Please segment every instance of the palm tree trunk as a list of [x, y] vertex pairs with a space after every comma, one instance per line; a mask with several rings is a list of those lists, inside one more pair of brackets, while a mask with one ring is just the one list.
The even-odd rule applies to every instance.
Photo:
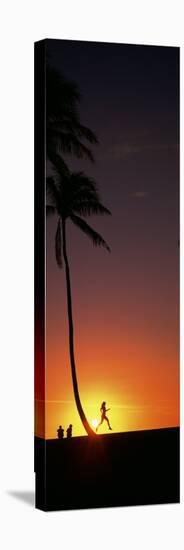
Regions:
[[74, 351], [74, 333], [73, 326], [72, 303], [71, 289], [70, 278], [70, 273], [66, 247], [66, 224], [65, 220], [62, 220], [62, 225], [63, 247], [63, 254], [65, 265], [66, 280], [67, 298], [68, 317], [69, 337], [69, 345], [70, 357], [72, 376], [74, 395], [78, 412], [82, 423], [86, 431], [89, 436], [96, 436], [95, 432], [91, 428], [87, 420], [81, 404], [79, 393], [76, 373], [76, 369]]

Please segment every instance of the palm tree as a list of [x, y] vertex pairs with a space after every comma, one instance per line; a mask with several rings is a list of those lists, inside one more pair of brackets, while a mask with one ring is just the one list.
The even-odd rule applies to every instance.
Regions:
[[46, 134], [47, 138], [46, 141], [47, 157], [54, 165], [58, 154], [63, 162], [63, 169], [65, 170], [66, 163], [62, 157], [63, 154], [71, 154], [79, 158], [86, 158], [93, 161], [93, 155], [87, 144], [98, 144], [96, 135], [88, 128], [80, 123], [79, 110], [79, 106], [81, 98], [77, 85], [73, 82], [68, 80], [51, 66], [48, 60], [46, 74], [46, 121], [47, 125]]
[[49, 177], [47, 183], [47, 193], [48, 197], [47, 214], [57, 214], [57, 228], [55, 238], [55, 251], [57, 264], [61, 269], [64, 259], [66, 279], [67, 301], [69, 336], [69, 346], [71, 367], [74, 395], [78, 412], [83, 425], [88, 435], [92, 437], [96, 435], [89, 425], [82, 407], [78, 387], [74, 349], [74, 329], [73, 324], [72, 301], [69, 262], [67, 252], [67, 222], [69, 220], [88, 236], [92, 241], [95, 246], [102, 246], [110, 251], [109, 247], [101, 235], [94, 230], [83, 218], [92, 214], [110, 214], [110, 211], [101, 203], [97, 188], [93, 179], [89, 178], [82, 172], [72, 173], [68, 171], [63, 175], [62, 166], [57, 166], [57, 178]]

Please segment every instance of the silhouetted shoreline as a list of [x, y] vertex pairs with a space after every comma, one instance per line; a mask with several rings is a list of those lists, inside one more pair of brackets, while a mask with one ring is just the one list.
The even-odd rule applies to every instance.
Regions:
[[[62, 440], [54, 439], [46, 440], [35, 437], [35, 463], [37, 496], [36, 507], [46, 511], [63, 509], [89, 508], [172, 503], [179, 502], [179, 427], [131, 432], [103, 434], [92, 439], [86, 435]], [[44, 466], [44, 456], [46, 460], [46, 470]]]

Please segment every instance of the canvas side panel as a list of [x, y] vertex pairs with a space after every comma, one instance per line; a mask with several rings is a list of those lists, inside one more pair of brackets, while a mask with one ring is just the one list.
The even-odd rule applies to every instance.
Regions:
[[35, 308], [34, 331], [35, 344], [34, 377], [35, 417], [35, 461], [36, 483], [36, 507], [43, 509], [45, 508], [45, 470], [46, 466], [45, 461], [45, 57], [46, 41], [41, 41], [34, 44], [34, 98], [35, 112], [34, 129], [35, 136], [34, 161], [35, 165], [34, 210], [35, 214], [34, 225], [34, 276]]

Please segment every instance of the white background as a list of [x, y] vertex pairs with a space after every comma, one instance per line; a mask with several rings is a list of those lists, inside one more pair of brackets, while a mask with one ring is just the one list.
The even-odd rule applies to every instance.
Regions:
[[[184, 525], [183, 443], [183, 427], [182, 430], [181, 487], [182, 505], [153, 506], [70, 512], [44, 513], [33, 508], [34, 479], [33, 468], [33, 41], [43, 38], [65, 38], [184, 46], [182, 1], [156, 0], [103, 1], [57, 0], [30, 2], [17, 0], [7, 1], [1, 5], [0, 27], [1, 52], [0, 77], [0, 129], [1, 133], [0, 198], [0, 362], [1, 375], [0, 422], [0, 506], [0, 543], [3, 550], [15, 548], [24, 549], [55, 548], [106, 549], [118, 548], [147, 550], [158, 549], [182, 549], [184, 539]], [[184, 296], [182, 280], [184, 276], [184, 246], [181, 238], [181, 326], [183, 335]], [[184, 192], [183, 187], [183, 161], [181, 157], [181, 205], [182, 209], [181, 230], [183, 235]], [[182, 102], [182, 121], [181, 152], [184, 152], [183, 127], [183, 97]], [[181, 370], [182, 378], [184, 351], [181, 337]], [[183, 51], [182, 53], [182, 92], [183, 88]], [[183, 408], [182, 404], [182, 427], [183, 422]]]

